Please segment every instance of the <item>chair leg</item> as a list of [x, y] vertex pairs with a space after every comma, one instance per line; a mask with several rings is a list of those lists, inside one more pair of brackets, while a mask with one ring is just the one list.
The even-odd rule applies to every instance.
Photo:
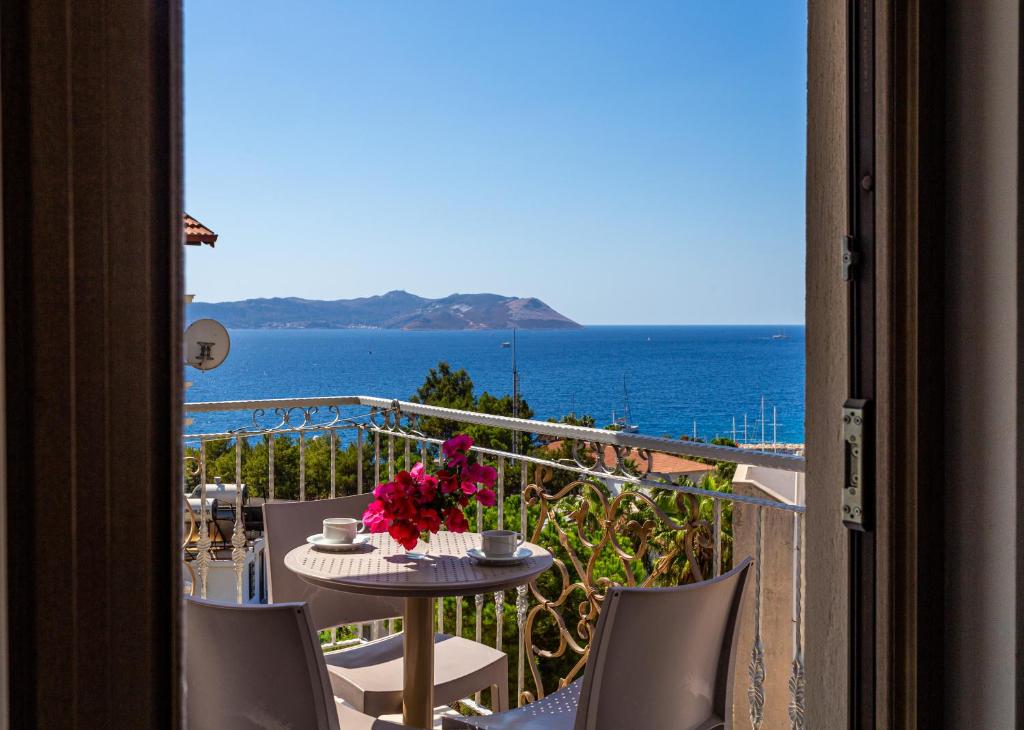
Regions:
[[503, 712], [510, 709], [508, 691], [507, 678], [504, 678], [491, 686], [492, 696], [492, 712]]

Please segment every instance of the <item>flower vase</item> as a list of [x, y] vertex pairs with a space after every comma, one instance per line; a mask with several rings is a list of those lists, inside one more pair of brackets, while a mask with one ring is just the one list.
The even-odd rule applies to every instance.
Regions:
[[419, 561], [428, 559], [430, 556], [430, 535], [429, 531], [425, 531], [420, 534], [419, 541], [413, 550], [406, 549], [405, 557], [410, 560]]

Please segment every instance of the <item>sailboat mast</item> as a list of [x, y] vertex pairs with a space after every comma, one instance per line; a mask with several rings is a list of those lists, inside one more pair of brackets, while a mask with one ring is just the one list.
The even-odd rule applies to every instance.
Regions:
[[761, 397], [761, 411], [760, 416], [762, 436], [761, 441], [761, 448], [763, 449], [766, 442], [766, 432], [765, 409], [765, 399], [763, 395]]
[[777, 407], [773, 405], [773, 451], [777, 450], [778, 433], [777, 414]]
[[632, 420], [625, 373], [623, 376], [624, 404], [624, 411], [625, 422], [627, 426], [632, 425]]

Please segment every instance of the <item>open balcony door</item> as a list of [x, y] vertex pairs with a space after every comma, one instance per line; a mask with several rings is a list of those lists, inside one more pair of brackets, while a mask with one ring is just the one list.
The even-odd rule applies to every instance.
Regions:
[[[809, 4], [807, 327], [807, 726], [837, 728], [1010, 727], [1024, 722], [1024, 689], [1020, 661], [1024, 622], [1024, 494], [1019, 490], [1024, 468], [1024, 304], [1021, 187], [1022, 74], [1021, 11], [1019, 0], [949, 0], [941, 5], [914, 0], [812, 0]], [[869, 401], [863, 468], [864, 525], [844, 528], [843, 495], [849, 483], [842, 420], [844, 402], [853, 397]], [[843, 241], [848, 236], [854, 259], [848, 282], [843, 280]]]

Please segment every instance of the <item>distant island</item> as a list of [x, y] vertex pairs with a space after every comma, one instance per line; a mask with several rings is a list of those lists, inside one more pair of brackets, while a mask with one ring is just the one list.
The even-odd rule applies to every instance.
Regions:
[[362, 328], [412, 330], [557, 330], [580, 329], [581, 325], [559, 313], [538, 299], [505, 296], [494, 294], [455, 294], [439, 299], [429, 299], [396, 289], [383, 295], [355, 299], [315, 300], [296, 298], [264, 298], [218, 303], [195, 302], [187, 306], [187, 320], [214, 318], [230, 328], [243, 329], [358, 329]]

